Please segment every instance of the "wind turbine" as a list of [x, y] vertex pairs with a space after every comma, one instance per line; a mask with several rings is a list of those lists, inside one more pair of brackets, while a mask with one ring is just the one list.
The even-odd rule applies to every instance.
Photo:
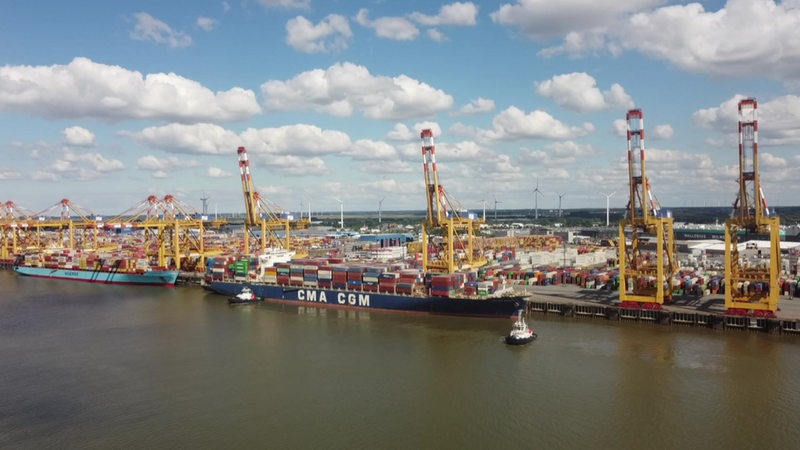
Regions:
[[562, 215], [562, 198], [567, 194], [565, 193], [557, 193], [558, 199], [558, 216], [561, 217]]
[[203, 197], [199, 198], [202, 202], [203, 216], [207, 215], [208, 200], [211, 198], [207, 196], [205, 192], [203, 192]]
[[385, 197], [378, 201], [378, 214], [379, 224], [381, 223], [382, 205], [382, 204], [385, 199]]
[[340, 230], [344, 230], [343, 213], [343, 200], [336, 198], [333, 199], [340, 203]]
[[481, 200], [481, 201], [483, 205], [483, 220], [485, 223], [486, 215], [486, 201], [485, 199]]
[[533, 192], [534, 193], [535, 205], [535, 219], [538, 220], [538, 196], [541, 195], [541, 191], [539, 189], [539, 181], [537, 176], [537, 180], [536, 185]]
[[503, 202], [497, 200], [496, 195], [494, 198], [494, 218], [496, 221], [497, 217], [497, 205]]
[[613, 192], [609, 194], [602, 194], [606, 196], [606, 226], [610, 226], [610, 206], [609, 208], [610, 198], [616, 193], [614, 192]]

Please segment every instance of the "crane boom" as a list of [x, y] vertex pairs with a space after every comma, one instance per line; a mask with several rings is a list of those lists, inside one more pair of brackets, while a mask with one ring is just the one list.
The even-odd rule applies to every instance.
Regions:
[[246, 224], [250, 226], [256, 225], [258, 221], [257, 218], [256, 203], [250, 169], [250, 165], [247, 152], [245, 147], [239, 147], [237, 151], [239, 160], [239, 165], [246, 212]]

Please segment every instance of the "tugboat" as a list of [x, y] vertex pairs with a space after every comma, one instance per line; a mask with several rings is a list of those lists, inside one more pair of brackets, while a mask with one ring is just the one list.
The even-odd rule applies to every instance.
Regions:
[[260, 301], [260, 300], [255, 294], [248, 286], [244, 286], [239, 293], [233, 296], [228, 299], [229, 304], [243, 304], [252, 303]]
[[516, 320], [510, 332], [505, 338], [505, 342], [510, 345], [520, 345], [529, 343], [537, 338], [537, 334], [530, 328], [529, 328], [524, 319], [524, 310], [519, 310]]

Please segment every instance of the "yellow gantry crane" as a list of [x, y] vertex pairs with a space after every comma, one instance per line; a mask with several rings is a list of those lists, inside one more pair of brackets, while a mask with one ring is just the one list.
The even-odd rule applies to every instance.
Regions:
[[[770, 213], [761, 186], [758, 159], [758, 143], [757, 100], [751, 98], [740, 100], [738, 105], [739, 117], [739, 190], [733, 206], [732, 217], [725, 222], [725, 278], [724, 282], [725, 304], [729, 314], [764, 316], [773, 317], [778, 309], [780, 289], [778, 282], [780, 270], [780, 226], [779, 217]], [[740, 233], [768, 234], [770, 238], [769, 260], [767, 260], [760, 254], [755, 258], [741, 257], [739, 241]]]
[[0, 230], [2, 233], [2, 246], [0, 249], [0, 259], [9, 260], [29, 249], [38, 249], [41, 245], [41, 230], [36, 228], [37, 218], [34, 213], [23, 209], [17, 205], [12, 201], [8, 201], [2, 205], [0, 217]]
[[142, 230], [142, 246], [148, 259], [163, 267], [170, 266], [172, 262], [178, 268], [185, 270], [204, 270], [206, 258], [223, 252], [223, 248], [213, 248], [208, 246], [205, 241], [206, 218], [171, 195], [166, 195], [163, 200], [151, 194], [146, 200], [118, 215], [105, 221], [104, 226], [107, 230]]
[[[662, 209], [652, 192], [645, 168], [645, 155], [643, 121], [643, 115], [641, 109], [632, 109], [626, 114], [627, 126], [629, 182], [630, 196], [625, 219], [619, 222], [619, 261], [620, 290], [619, 297], [623, 306], [635, 306], [658, 309], [672, 298], [672, 280], [678, 269], [674, 237], [673, 220], [669, 211]], [[652, 252], [645, 248], [649, 240], [646, 236], [655, 237], [655, 248]]]
[[[475, 268], [486, 264], [486, 259], [474, 256], [474, 234], [482, 222], [475, 214], [469, 213], [462, 215], [462, 211], [456, 207], [447, 194], [443, 186], [439, 183], [438, 172], [435, 157], [435, 149], [433, 131], [425, 128], [421, 133], [423, 163], [427, 197], [427, 216], [422, 225], [422, 256], [423, 270], [428, 271], [446, 273], [452, 273], [459, 269]], [[437, 230], [441, 233], [442, 242], [435, 251], [432, 255], [429, 241], [432, 232]]]
[[[310, 225], [311, 219], [297, 219], [287, 212], [280, 211], [276, 212], [259, 193], [254, 191], [248, 155], [245, 147], [239, 147], [237, 151], [243, 192], [245, 204], [244, 241], [243, 254], [250, 254], [250, 238], [253, 228], [260, 227], [260, 250], [264, 251], [269, 248], [280, 247], [289, 251], [291, 246], [290, 233], [290, 228], [305, 229]], [[281, 229], [285, 235], [282, 240], [277, 233]]]
[[0, 251], [2, 258], [7, 259], [27, 251], [39, 251], [47, 248], [52, 249], [76, 249], [93, 250], [98, 248], [99, 225], [102, 218], [94, 216], [91, 212], [85, 211], [67, 199], [63, 199], [42, 211], [34, 213], [23, 210], [11, 201], [4, 203], [1, 223], [3, 245]]

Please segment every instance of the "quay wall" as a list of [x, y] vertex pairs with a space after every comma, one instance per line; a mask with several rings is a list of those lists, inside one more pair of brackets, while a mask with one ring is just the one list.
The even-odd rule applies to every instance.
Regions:
[[570, 318], [591, 318], [616, 322], [634, 322], [651, 323], [664, 326], [708, 328], [715, 330], [729, 330], [762, 332], [770, 334], [779, 334], [800, 336], [800, 319], [790, 319], [736, 316], [705, 312], [674, 311], [662, 310], [651, 310], [636, 308], [625, 308], [618, 306], [580, 304], [568, 302], [532, 301], [528, 302], [528, 311], [533, 314], [548, 315], [555, 315]]

